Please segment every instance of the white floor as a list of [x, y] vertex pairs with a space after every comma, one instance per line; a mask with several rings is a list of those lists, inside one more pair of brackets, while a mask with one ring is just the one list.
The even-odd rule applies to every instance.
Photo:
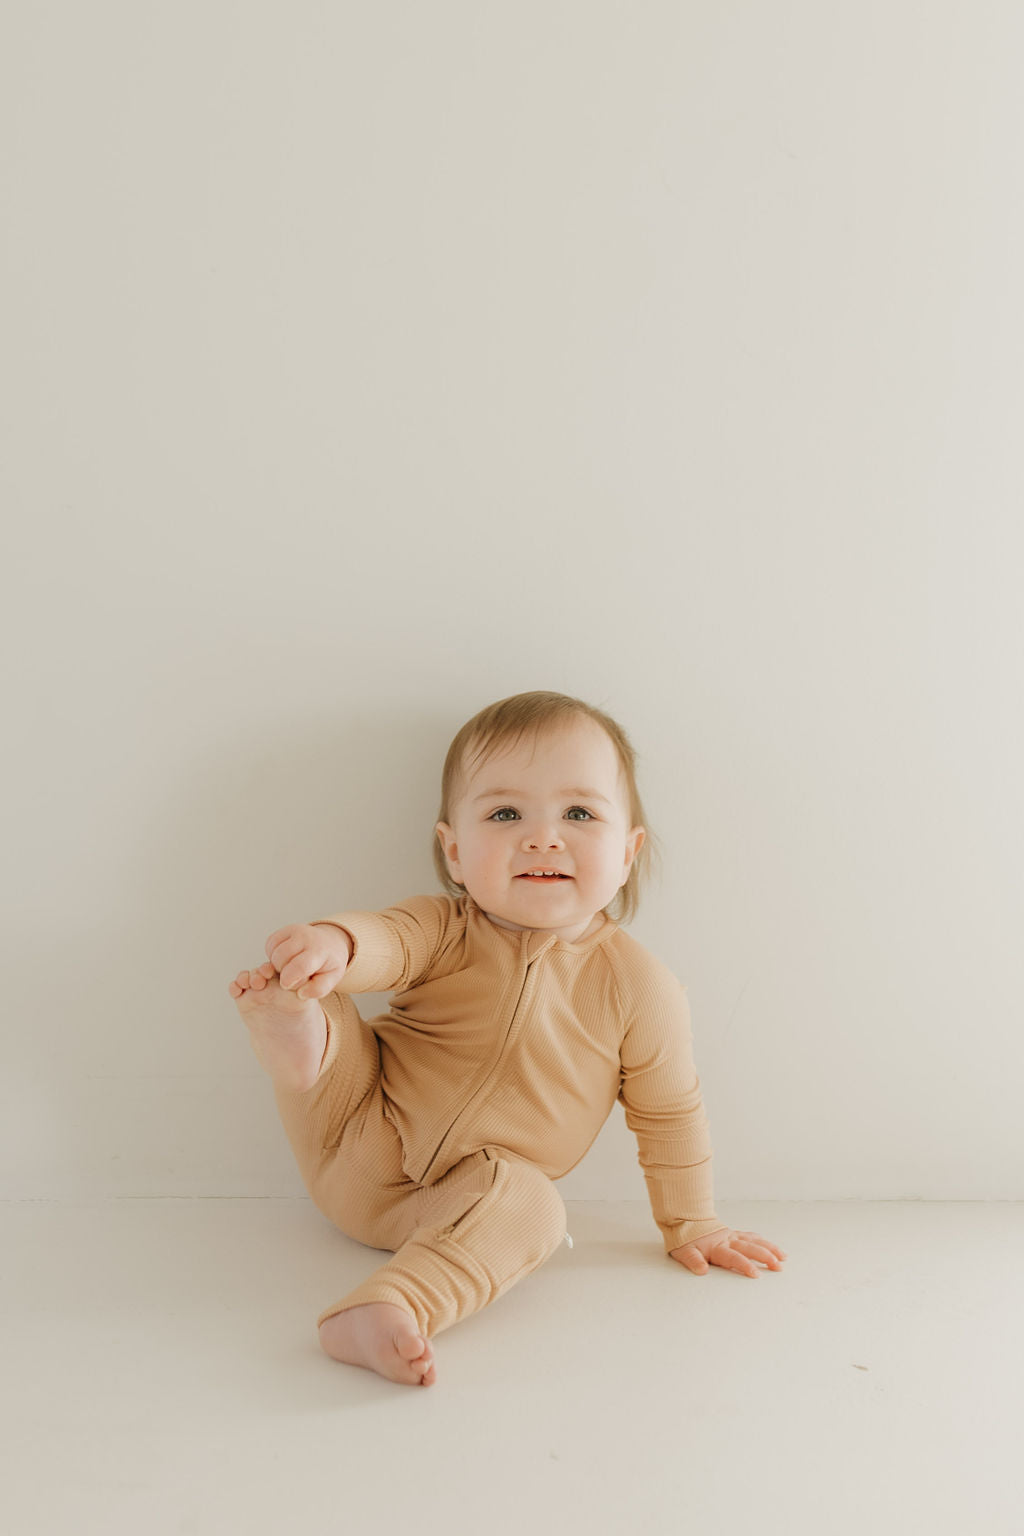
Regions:
[[693, 1277], [663, 1255], [646, 1205], [567, 1202], [573, 1242], [488, 1309], [437, 1336], [438, 1383], [428, 1388], [405, 1387], [330, 1360], [318, 1349], [315, 1316], [387, 1258], [340, 1235], [304, 1200], [158, 1200], [67, 1206], [37, 1202], [2, 1204], [3, 1398], [0, 1528], [12, 1536], [369, 1532], [528, 1533], [818, 1533], [822, 1536], [1024, 1532], [1024, 1489], [1017, 1466], [1024, 1437], [1023, 1205], [1005, 1203], [743, 1204], [719, 1207], [725, 1221], [770, 1236], [791, 1254], [783, 1270], [748, 1279], [719, 1270]]

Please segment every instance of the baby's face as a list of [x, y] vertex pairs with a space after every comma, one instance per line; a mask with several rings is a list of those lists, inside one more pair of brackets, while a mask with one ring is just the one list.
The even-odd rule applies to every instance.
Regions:
[[[571, 942], [583, 936], [628, 877], [630, 866], [645, 837], [643, 827], [629, 827], [628, 805], [615, 746], [594, 721], [584, 717], [531, 744], [525, 741], [477, 766], [463, 786], [451, 823], [436, 824], [452, 877], [464, 885], [479, 907], [502, 927], [548, 930]], [[529, 870], [556, 870], [561, 878], [529, 877]]]

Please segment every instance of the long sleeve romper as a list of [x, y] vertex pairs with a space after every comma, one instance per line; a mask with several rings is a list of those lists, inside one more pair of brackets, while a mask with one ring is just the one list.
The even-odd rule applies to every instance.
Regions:
[[[551, 1256], [566, 1235], [566, 1208], [553, 1183], [581, 1162], [618, 1099], [635, 1136], [653, 1215], [668, 1251], [726, 1226], [713, 1209], [709, 1129], [692, 1054], [691, 1022], [685, 989], [665, 965], [611, 920], [580, 942], [568, 942], [540, 930], [508, 930], [493, 923], [468, 895], [420, 895], [378, 912], [346, 911], [321, 920], [345, 929], [355, 948], [338, 989], [322, 999], [328, 1038], [318, 1078], [305, 1093], [276, 1089], [278, 1108], [306, 1186], [319, 1209], [347, 1235], [395, 1255], [355, 1290], [323, 1311], [317, 1321], [366, 1302], [387, 1301], [409, 1310], [427, 1338], [490, 1303]], [[393, 992], [389, 1012], [365, 1022], [347, 994]]]

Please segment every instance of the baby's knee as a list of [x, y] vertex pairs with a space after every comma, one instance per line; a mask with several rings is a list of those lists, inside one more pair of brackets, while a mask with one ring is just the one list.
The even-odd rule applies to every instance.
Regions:
[[567, 1214], [565, 1204], [551, 1179], [534, 1165], [514, 1159], [506, 1162], [510, 1187], [506, 1198], [510, 1216], [519, 1216], [532, 1230], [535, 1241], [543, 1247], [547, 1256], [551, 1256], [564, 1241], [567, 1229]]

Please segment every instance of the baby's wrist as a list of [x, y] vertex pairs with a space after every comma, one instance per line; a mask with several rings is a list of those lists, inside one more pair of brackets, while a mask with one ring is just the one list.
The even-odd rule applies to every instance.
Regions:
[[343, 950], [346, 966], [350, 960], [355, 950], [355, 942], [353, 936], [345, 929], [329, 920], [318, 920], [310, 926], [322, 926], [330, 928]]

